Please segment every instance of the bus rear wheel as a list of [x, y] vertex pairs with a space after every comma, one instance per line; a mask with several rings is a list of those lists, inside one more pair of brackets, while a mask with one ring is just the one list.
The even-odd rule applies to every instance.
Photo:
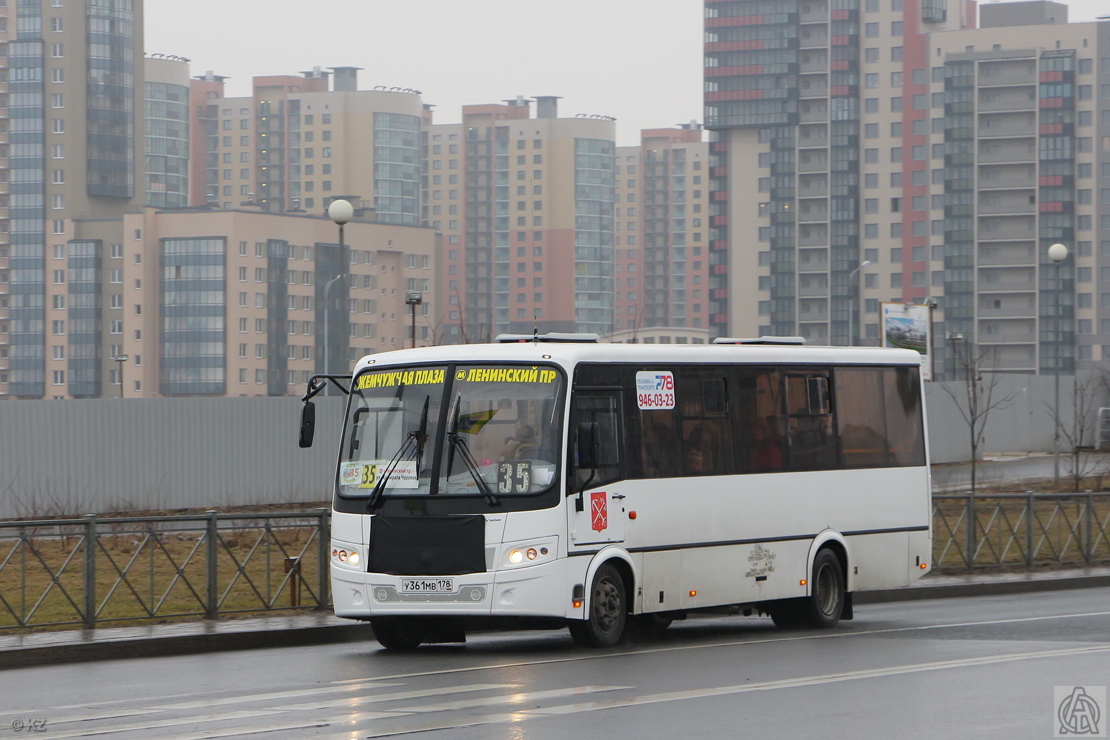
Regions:
[[618, 570], [611, 565], [605, 564], [600, 567], [594, 577], [590, 595], [588, 619], [572, 621], [569, 626], [570, 633], [577, 644], [586, 647], [611, 647], [617, 644], [623, 635], [627, 621], [628, 608], [627, 593], [623, 578]]
[[840, 621], [846, 601], [844, 570], [837, 554], [831, 548], [824, 548], [818, 552], [813, 565], [811, 595], [806, 601], [804, 611], [804, 618], [807, 623], [817, 628], [832, 628]]
[[371, 619], [371, 625], [376, 639], [386, 650], [399, 651], [413, 651], [423, 642], [427, 632], [426, 626], [419, 621], [411, 619], [390, 619]]
[[818, 552], [813, 565], [810, 596], [783, 600], [772, 603], [769, 612], [776, 626], [785, 629], [801, 627], [831, 628], [838, 624], [845, 608], [846, 598], [844, 571], [838, 556], [832, 549], [824, 548]]

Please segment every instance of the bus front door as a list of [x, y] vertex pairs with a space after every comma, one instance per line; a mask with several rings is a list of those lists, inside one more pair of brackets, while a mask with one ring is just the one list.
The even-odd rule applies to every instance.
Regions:
[[574, 468], [572, 478], [573, 490], [569, 492], [568, 511], [571, 546], [624, 541], [627, 510], [625, 495], [621, 493], [620, 422], [620, 395], [616, 392], [580, 392], [575, 398], [572, 412], [573, 430], [582, 422], [596, 422], [598, 431], [597, 468], [588, 469]]

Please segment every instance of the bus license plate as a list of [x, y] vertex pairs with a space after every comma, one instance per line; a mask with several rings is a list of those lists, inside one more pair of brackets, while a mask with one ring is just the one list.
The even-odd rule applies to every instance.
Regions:
[[401, 593], [416, 594], [454, 593], [454, 580], [450, 578], [436, 578], [434, 579], [402, 579], [401, 589]]

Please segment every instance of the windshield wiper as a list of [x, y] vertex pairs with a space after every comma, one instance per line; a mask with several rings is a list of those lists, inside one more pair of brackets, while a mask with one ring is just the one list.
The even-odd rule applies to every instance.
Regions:
[[382, 494], [397, 465], [405, 456], [411, 448], [415, 447], [416, 474], [418, 477], [427, 436], [427, 422], [430, 397], [426, 397], [421, 416], [420, 424], [417, 430], [410, 431], [401, 446], [387, 465], [367, 500], [367, 508], [373, 508]]
[[500, 506], [499, 500], [482, 476], [478, 465], [469, 449], [468, 445], [458, 431], [459, 415], [461, 400], [461, 394], [457, 395], [450, 412], [446, 436], [450, 444], [445, 479], [450, 476], [451, 468], [453, 464], [455, 450], [458, 449], [467, 469], [479, 490], [485, 497], [490, 506]]

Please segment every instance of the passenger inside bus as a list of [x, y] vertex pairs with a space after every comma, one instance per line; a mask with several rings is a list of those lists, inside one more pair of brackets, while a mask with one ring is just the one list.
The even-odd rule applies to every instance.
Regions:
[[781, 448], [777, 440], [770, 436], [768, 432], [768, 423], [754, 416], [750, 421], [748, 438], [746, 442], [746, 456], [748, 464], [748, 469], [754, 472], [782, 470], [783, 465], [783, 457]]
[[696, 423], [690, 433], [686, 438], [683, 445], [684, 455], [683, 460], [686, 475], [715, 474], [720, 456], [718, 437], [715, 429], [710, 422], [703, 420]]

